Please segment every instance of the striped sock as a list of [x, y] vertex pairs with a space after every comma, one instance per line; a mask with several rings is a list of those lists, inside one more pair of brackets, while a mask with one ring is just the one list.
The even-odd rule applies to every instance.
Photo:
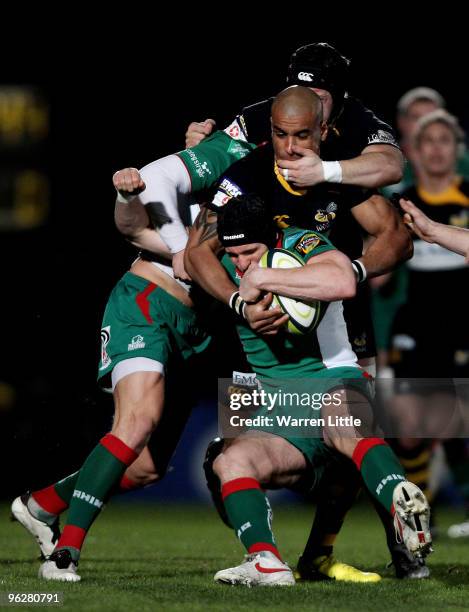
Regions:
[[81, 468], [72, 497], [66, 524], [55, 550], [66, 548], [70, 550], [73, 560], [77, 561], [87, 532], [101, 510], [115, 484], [120, 481], [126, 469], [138, 456], [136, 452], [125, 444], [122, 440], [111, 434], [107, 434], [90, 454]]
[[359, 441], [353, 453], [352, 459], [357, 467], [360, 471], [364, 482], [367, 488], [373, 497], [384, 506], [387, 511], [393, 514], [393, 491], [397, 484], [406, 480], [404, 471], [397, 458], [392, 450], [382, 438], [367, 438]]
[[[33, 492], [27, 502], [28, 511], [36, 518], [50, 525], [56, 520], [58, 516], [68, 508], [78, 479], [79, 471], [78, 471], [43, 489]], [[124, 474], [118, 484], [112, 490], [110, 496], [117, 494], [122, 494], [142, 487], [140, 484], [130, 479]]]
[[226, 482], [222, 487], [222, 496], [227, 514], [231, 524], [234, 528], [235, 532], [249, 553], [267, 550], [273, 553], [281, 560], [280, 554], [277, 548], [271, 526], [272, 518], [272, 511], [268, 499], [262, 490], [258, 481], [252, 478], [239, 478]]

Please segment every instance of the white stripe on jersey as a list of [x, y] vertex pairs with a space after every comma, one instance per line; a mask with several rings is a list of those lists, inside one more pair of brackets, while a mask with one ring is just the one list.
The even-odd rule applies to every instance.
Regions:
[[343, 308], [342, 301], [336, 301], [330, 303], [324, 316], [316, 331], [323, 362], [326, 368], [349, 366], [358, 368], [357, 357], [349, 341], [347, 328], [343, 314]]

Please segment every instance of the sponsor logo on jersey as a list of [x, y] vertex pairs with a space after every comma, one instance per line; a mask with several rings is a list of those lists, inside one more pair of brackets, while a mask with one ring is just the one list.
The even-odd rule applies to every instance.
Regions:
[[235, 140], [239, 140], [247, 142], [245, 134], [243, 130], [243, 126], [239, 123], [237, 119], [236, 119], [223, 131], [231, 138]]
[[367, 342], [366, 332], [363, 332], [361, 335], [354, 338], [353, 341], [354, 350], [358, 353], [359, 352], [363, 352], [365, 349]]
[[322, 224], [321, 229], [325, 229], [336, 217], [337, 204], [334, 202], [330, 202], [325, 209], [319, 209], [314, 217], [316, 221]]
[[128, 345], [128, 351], [132, 351], [137, 349], [141, 349], [145, 348], [146, 344], [145, 344], [143, 336], [139, 335], [137, 335], [133, 337], [131, 341]]
[[76, 489], [73, 492], [73, 497], [77, 498], [86, 502], [98, 508], [102, 508], [104, 502], [100, 500], [91, 495]]
[[250, 152], [248, 148], [240, 142], [235, 140], [231, 140], [227, 150], [228, 153], [233, 156], [238, 160], [243, 158]]
[[239, 137], [240, 133], [240, 129], [238, 125], [234, 125], [229, 129], [228, 133], [231, 138], [236, 139]]
[[243, 194], [242, 193], [242, 192], [238, 185], [237, 185], [229, 180], [228, 178], [224, 178], [220, 184], [219, 189], [220, 189], [225, 192], [228, 196], [233, 197], [237, 197]]
[[101, 329], [101, 365], [99, 369], [102, 370], [106, 369], [111, 363], [111, 359], [107, 353], [106, 348], [110, 340], [111, 336], [111, 331], [110, 333], [111, 326], [107, 326]]
[[295, 245], [295, 250], [297, 250], [300, 254], [305, 255], [309, 254], [313, 250], [321, 243], [321, 239], [315, 234], [308, 234], [303, 236], [301, 240]]
[[330, 202], [325, 209], [319, 209], [316, 213], [314, 219], [316, 222], [316, 231], [325, 232], [329, 230], [331, 222], [336, 218], [336, 212], [338, 207], [335, 202]]
[[212, 204], [218, 207], [224, 206], [231, 198], [231, 197], [224, 192], [219, 190], [220, 191], [217, 191], [212, 200]]
[[335, 219], [336, 215], [334, 212], [328, 212], [323, 210], [319, 210], [316, 214], [315, 216], [315, 220], [321, 223], [329, 223]]
[[212, 203], [218, 207], [223, 206], [232, 198], [242, 195], [242, 192], [239, 187], [228, 179], [224, 178], [220, 184], [218, 190], [213, 198]]
[[289, 215], [284, 214], [282, 215], [278, 215], [274, 216], [274, 221], [276, 224], [280, 229], [284, 229], [290, 227], [289, 219], [290, 219]]
[[304, 71], [300, 72], [299, 72], [297, 76], [298, 80], [300, 80], [308, 82], [312, 82], [314, 77], [313, 73], [307, 72], [302, 72]]
[[392, 144], [398, 146], [396, 140], [392, 133], [384, 130], [379, 130], [368, 137], [368, 145], [375, 144]]
[[257, 378], [255, 373], [247, 373], [243, 372], [233, 371], [232, 376], [232, 382], [235, 384], [250, 386], [257, 387], [258, 383]]
[[194, 165], [196, 172], [200, 178], [204, 178], [206, 173], [211, 175], [212, 173], [206, 161], [201, 163], [197, 156], [191, 149], [187, 149], [187, 153]]
[[240, 115], [238, 118], [239, 123], [243, 132], [243, 133], [247, 141], [248, 132], [245, 120], [243, 115]]

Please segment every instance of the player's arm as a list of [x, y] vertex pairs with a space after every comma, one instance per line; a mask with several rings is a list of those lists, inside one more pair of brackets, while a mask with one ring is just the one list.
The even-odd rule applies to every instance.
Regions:
[[445, 248], [465, 256], [469, 264], [469, 230], [466, 229], [442, 224], [434, 221], [428, 217], [408, 199], [400, 198], [400, 204], [405, 213], [403, 219], [405, 224], [421, 239], [431, 243], [436, 243]]
[[184, 249], [187, 241], [187, 232], [179, 212], [179, 207], [188, 204], [183, 202], [191, 188], [191, 180], [183, 163], [175, 154], [152, 162], [139, 171], [134, 168], [124, 169], [114, 174], [113, 182], [118, 192], [115, 210], [115, 220], [117, 228], [135, 245], [172, 259], [175, 276], [184, 280], [190, 280], [183, 266]]
[[350, 102], [349, 110], [343, 124], [343, 129], [347, 131], [348, 136], [347, 140], [354, 147], [348, 151], [347, 159], [332, 161], [324, 161], [314, 153], [300, 148], [296, 152], [302, 156], [296, 161], [279, 164], [280, 167], [289, 168], [289, 180], [294, 180], [298, 187], [311, 186], [323, 182], [341, 183], [369, 188], [376, 188], [399, 182], [403, 176], [404, 160], [392, 128], [359, 102]]
[[115, 223], [118, 230], [137, 248], [148, 250], [171, 261], [172, 253], [153, 227], [147, 212], [138, 195], [147, 187], [136, 168], [126, 168], [116, 172], [113, 177], [113, 183], [118, 193], [115, 206]]
[[266, 291], [304, 301], [314, 300], [333, 301], [352, 298], [356, 291], [356, 280], [350, 260], [342, 253], [336, 250], [330, 250], [309, 259], [303, 267], [294, 269], [262, 268], [257, 265], [251, 265], [241, 279], [240, 288], [240, 296], [247, 301], [256, 300], [259, 294]]
[[217, 214], [206, 207], [202, 207], [201, 211], [197, 217], [189, 233], [189, 238], [185, 254], [185, 267], [193, 279], [208, 293], [220, 301], [228, 305], [231, 296], [237, 289], [236, 285], [230, 280], [219, 260], [217, 255], [223, 250], [217, 235]]
[[386, 199], [379, 195], [373, 195], [364, 202], [351, 209], [352, 214], [359, 224], [372, 238], [363, 256], [358, 259], [366, 271], [366, 277], [371, 278], [383, 274], [392, 270], [400, 263], [410, 258], [413, 253], [413, 244], [410, 236], [397, 211]]
[[153, 227], [146, 211], [139, 199], [135, 198], [131, 204], [116, 204], [115, 215], [116, 225], [121, 233], [125, 236], [128, 241], [138, 248], [149, 251], [169, 260], [171, 262], [173, 255], [158, 233]]
[[[239, 288], [231, 281], [218, 258], [222, 249], [217, 234], [217, 214], [204, 206], [190, 231], [187, 247], [185, 251], [185, 268], [194, 280], [209, 294], [226, 304], [230, 306], [230, 298]], [[260, 333], [271, 335], [277, 333], [278, 329], [282, 327], [288, 318], [278, 307], [271, 309], [272, 295], [268, 294], [255, 304], [249, 305], [244, 310], [245, 317], [252, 329]]]
[[370, 110], [360, 104], [354, 103], [355, 112], [351, 115], [349, 120], [354, 122], [346, 128], [352, 130], [353, 138], [357, 147], [357, 154], [350, 159], [340, 161], [343, 183], [370, 188], [376, 188], [400, 182], [402, 178], [404, 166], [404, 158], [400, 149], [393, 129]]
[[[161, 238], [159, 234], [151, 225], [137, 230], [138, 231], [133, 231], [127, 235], [123, 232], [128, 241], [139, 249], [147, 250], [165, 259], [167, 259], [170, 266], [173, 258], [173, 255]], [[145, 210], [141, 203], [136, 202], [134, 206], [139, 206], [145, 213]]]
[[183, 250], [187, 241], [187, 231], [178, 211], [179, 199], [190, 192], [190, 179], [183, 164], [175, 154], [152, 162], [139, 171], [134, 168], [127, 168], [114, 173], [113, 182], [118, 192], [115, 210], [115, 223], [120, 232], [129, 238], [133, 239], [152, 224], [159, 232], [162, 240], [173, 254]]
[[359, 156], [353, 159], [340, 161], [342, 172], [342, 182], [346, 184], [355, 185], [371, 188], [376, 188], [392, 184], [397, 183], [402, 179], [404, 164], [404, 159], [401, 151], [394, 146], [382, 144], [371, 145], [366, 147]]
[[401, 151], [394, 146], [381, 144], [367, 146], [359, 156], [349, 160], [333, 161], [324, 161], [313, 151], [297, 145], [292, 147], [293, 151], [302, 157], [296, 161], [278, 160], [278, 166], [282, 169], [288, 169], [288, 181], [299, 187], [310, 187], [323, 182], [334, 182], [371, 188], [379, 187], [399, 182], [402, 176], [404, 161]]

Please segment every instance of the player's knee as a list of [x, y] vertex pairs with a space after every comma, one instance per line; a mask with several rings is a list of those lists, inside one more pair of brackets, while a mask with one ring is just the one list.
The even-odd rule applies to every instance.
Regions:
[[131, 447], [138, 452], [143, 449], [152, 433], [155, 429], [161, 417], [163, 408], [163, 378], [159, 373], [151, 372], [149, 373], [136, 373], [119, 382], [115, 395], [116, 403], [116, 416], [113, 427], [113, 433]]
[[234, 446], [232, 446], [223, 451], [215, 460], [213, 463], [213, 470], [220, 480], [224, 482], [237, 478], [244, 477], [252, 477], [257, 478], [257, 472], [251, 459], [248, 453], [241, 448]]
[[338, 452], [347, 457], [352, 458], [353, 453], [358, 442], [359, 441], [355, 438], [337, 436], [337, 432], [325, 436], [325, 438], [329, 444], [333, 448]]

